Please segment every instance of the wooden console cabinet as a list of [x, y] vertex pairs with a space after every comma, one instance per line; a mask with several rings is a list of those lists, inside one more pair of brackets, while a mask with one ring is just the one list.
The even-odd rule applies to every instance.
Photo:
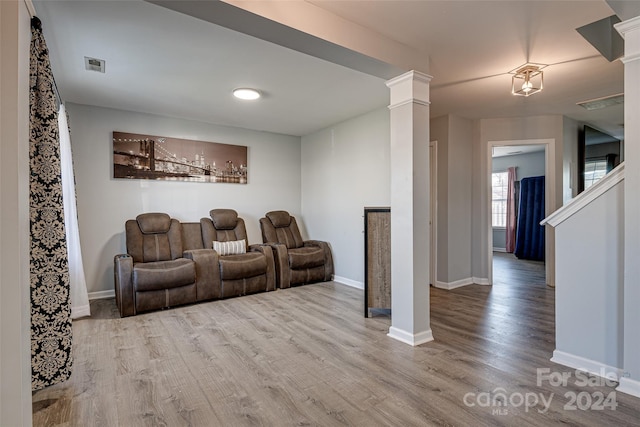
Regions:
[[390, 208], [386, 207], [366, 207], [364, 211], [364, 229], [365, 261], [364, 294], [365, 303], [364, 308], [365, 317], [369, 317], [369, 308], [391, 309], [391, 271]]

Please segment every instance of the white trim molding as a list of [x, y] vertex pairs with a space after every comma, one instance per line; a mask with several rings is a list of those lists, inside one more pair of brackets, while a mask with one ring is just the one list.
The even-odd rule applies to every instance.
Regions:
[[474, 284], [486, 286], [491, 284], [490, 280], [487, 278], [483, 278], [473, 277], [472, 279]]
[[31, 16], [32, 17], [33, 17], [37, 16], [35, 8], [33, 3], [32, 0], [24, 0], [25, 6], [26, 6], [28, 11]]
[[91, 316], [90, 315], [90, 305], [89, 304], [79, 307], [73, 307], [72, 305], [71, 312], [71, 318], [74, 319]]
[[392, 109], [400, 107], [406, 105], [410, 105], [416, 104], [425, 106], [429, 106], [430, 105], [430, 101], [424, 101], [414, 98], [406, 100], [388, 106], [388, 109]]
[[429, 86], [432, 76], [416, 71], [410, 71], [387, 81], [386, 86], [393, 90], [390, 91], [390, 100], [389, 109], [397, 108], [404, 105], [415, 104], [426, 106], [430, 105], [430, 91]]
[[436, 281], [435, 287], [438, 288], [443, 289], [450, 290], [469, 285], [474, 284], [474, 279], [472, 278], [465, 278], [452, 282], [444, 282]]
[[391, 87], [399, 84], [406, 83], [415, 82], [428, 83], [432, 80], [432, 76], [425, 73], [419, 71], [413, 70], [405, 73], [401, 75], [388, 80], [386, 83], [387, 87]]
[[619, 183], [624, 181], [625, 173], [624, 174], [625, 163], [623, 162], [590, 187], [543, 220], [540, 224], [544, 225], [548, 224], [554, 228], [576, 213]]
[[634, 380], [630, 378], [625, 377], [621, 377], [619, 381], [619, 385], [615, 390], [627, 394], [640, 398], [640, 381]]
[[626, 33], [640, 29], [640, 16], [639, 16], [614, 24], [614, 27], [623, 38], [625, 38]]
[[632, 55], [627, 55], [620, 59], [623, 64], [627, 64], [632, 62], [640, 60], [640, 54], [636, 54]]
[[344, 285], [359, 289], [364, 289], [364, 283], [343, 277], [335, 275], [334, 274], [332, 280], [339, 283], [340, 283]]
[[90, 301], [93, 300], [115, 298], [115, 291], [113, 290], [105, 290], [107, 291], [102, 291], [92, 292], [88, 294], [88, 298]]
[[623, 372], [622, 369], [614, 367], [592, 360], [588, 359], [558, 350], [554, 350], [553, 356], [549, 361], [572, 368], [587, 372], [591, 374], [605, 378], [617, 380], [621, 378]]
[[409, 345], [416, 346], [432, 341], [433, 341], [433, 337], [431, 329], [421, 332], [417, 334], [413, 334], [395, 327], [391, 326], [387, 335], [388, 336]]

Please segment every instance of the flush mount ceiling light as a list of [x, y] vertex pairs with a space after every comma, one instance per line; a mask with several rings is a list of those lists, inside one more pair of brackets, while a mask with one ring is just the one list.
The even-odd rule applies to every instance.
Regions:
[[248, 88], [236, 88], [238, 89], [234, 89], [233, 94], [236, 98], [244, 100], [255, 100], [260, 98], [261, 96], [260, 92], [254, 89]]
[[542, 91], [543, 87], [543, 73], [542, 69], [547, 65], [528, 63], [522, 66], [521, 66], [516, 69], [509, 72], [512, 76], [512, 94], [528, 97], [529, 96]]

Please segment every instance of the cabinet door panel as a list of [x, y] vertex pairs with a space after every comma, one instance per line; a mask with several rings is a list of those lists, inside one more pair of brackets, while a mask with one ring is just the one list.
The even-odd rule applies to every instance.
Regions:
[[378, 208], [376, 209], [365, 209], [365, 253], [366, 257], [365, 274], [365, 315], [368, 315], [368, 308], [376, 308], [391, 309], [391, 287], [390, 238], [390, 210], [387, 208]]

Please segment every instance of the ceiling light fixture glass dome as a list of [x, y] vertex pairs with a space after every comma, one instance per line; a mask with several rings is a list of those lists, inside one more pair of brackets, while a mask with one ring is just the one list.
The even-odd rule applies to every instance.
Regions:
[[238, 89], [234, 89], [233, 94], [236, 98], [244, 100], [256, 100], [260, 98], [261, 96], [260, 92], [254, 89], [248, 88], [236, 88]]

